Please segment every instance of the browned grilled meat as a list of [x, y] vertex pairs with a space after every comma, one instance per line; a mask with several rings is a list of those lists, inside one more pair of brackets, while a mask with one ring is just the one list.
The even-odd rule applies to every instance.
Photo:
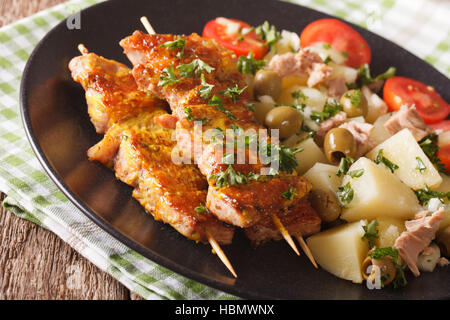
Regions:
[[[296, 235], [307, 236], [315, 233], [320, 232], [321, 220], [315, 211], [311, 206], [306, 197], [305, 197], [295, 205], [289, 208], [282, 213], [278, 214], [279, 219], [290, 235]], [[252, 245], [256, 246], [263, 242], [271, 240], [279, 241], [283, 238], [276, 226], [275, 226], [271, 217], [266, 217], [250, 228], [245, 229], [245, 234], [251, 240]]]
[[92, 122], [96, 129], [97, 133], [105, 133], [108, 128], [119, 120], [125, 117], [130, 117], [150, 108], [163, 108], [167, 105], [164, 101], [157, 99], [152, 95], [137, 88], [137, 84], [133, 77], [130, 69], [126, 66], [113, 60], [109, 60], [92, 53], [76, 57], [71, 60], [69, 64], [73, 79], [81, 84], [86, 92], [86, 99], [88, 106], [88, 112]]
[[[73, 58], [70, 66], [74, 79], [80, 81], [89, 92], [86, 96], [95, 97], [89, 105], [91, 115], [101, 115], [102, 123], [109, 127], [103, 139], [88, 151], [89, 159], [97, 160], [115, 169], [116, 175], [122, 181], [134, 187], [133, 195], [156, 219], [169, 224], [186, 237], [193, 240], [207, 242], [206, 230], [221, 244], [230, 244], [234, 233], [234, 228], [226, 225], [217, 219], [207, 210], [201, 210], [205, 205], [208, 184], [196, 166], [183, 164], [177, 165], [172, 161], [171, 156], [174, 151], [175, 143], [172, 139], [173, 130], [161, 127], [157, 122], [158, 117], [166, 115], [164, 103], [137, 89], [136, 85], [132, 86], [132, 79], [124, 75], [130, 75], [130, 70], [114, 61], [104, 59], [93, 54]], [[94, 116], [93, 122], [100, 118]], [[117, 95], [109, 90], [116, 90]], [[131, 98], [132, 104], [127, 105]]]
[[[195, 34], [181, 37], [186, 42], [180, 58], [180, 50], [174, 50], [161, 45], [179, 39], [171, 35], [150, 35], [137, 31], [133, 35], [124, 39], [120, 43], [134, 66], [133, 74], [140, 87], [153, 93], [158, 97], [168, 101], [174, 115], [178, 116], [177, 128], [187, 130], [177, 130], [178, 144], [190, 151], [193, 144], [194, 132], [192, 119], [203, 119], [202, 133], [210, 129], [220, 128], [224, 130], [236, 126], [244, 130], [253, 129], [257, 132], [264, 128], [256, 123], [253, 113], [246, 108], [247, 96], [245, 91], [239, 96], [239, 100], [233, 101], [232, 97], [222, 92], [230, 88], [244, 89], [245, 85], [243, 77], [237, 70], [236, 58], [231, 52], [219, 46], [213, 41], [202, 38]], [[251, 174], [259, 174], [262, 167], [266, 167], [259, 158], [256, 164], [223, 164], [221, 160], [222, 152], [217, 152], [217, 144], [203, 138], [203, 151], [193, 156], [203, 174], [208, 177], [209, 188], [207, 206], [221, 220], [240, 227], [249, 227], [273, 214], [282, 214], [288, 208], [296, 205], [309, 191], [311, 187], [308, 181], [293, 174], [281, 172], [269, 179], [248, 180], [244, 183], [218, 185], [218, 175], [226, 174], [226, 169], [231, 168], [241, 176], [247, 177]], [[201, 96], [206, 83], [214, 86], [209, 97]], [[292, 199], [287, 199], [281, 195], [290, 189], [295, 189]], [[185, 110], [192, 110], [188, 114]], [[270, 140], [265, 141], [270, 145]]]

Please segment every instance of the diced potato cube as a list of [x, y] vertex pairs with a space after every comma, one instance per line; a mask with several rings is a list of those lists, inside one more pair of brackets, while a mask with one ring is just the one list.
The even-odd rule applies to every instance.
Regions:
[[356, 178], [346, 175], [343, 180], [342, 185], [350, 184], [353, 191], [353, 199], [347, 204], [342, 213], [341, 218], [350, 222], [365, 219], [372, 220], [381, 217], [390, 217], [405, 220], [413, 217], [422, 207], [419, 205], [418, 200], [414, 192], [387, 169], [377, 165], [372, 161], [366, 158], [361, 157], [349, 168], [349, 172], [363, 169], [363, 173], [360, 177]]
[[362, 283], [363, 279], [362, 263], [368, 252], [368, 245], [367, 241], [361, 239], [364, 234], [362, 226], [367, 225], [367, 221], [358, 221], [327, 230], [309, 237], [306, 241], [314, 258], [321, 267], [327, 271], [340, 278], [351, 281], [355, 283]]
[[338, 189], [342, 182], [343, 177], [338, 177], [336, 174], [339, 167], [322, 163], [316, 163], [313, 167], [308, 170], [304, 175], [305, 178], [311, 182], [313, 189], [322, 190], [328, 190], [334, 193], [338, 191]]
[[378, 228], [378, 233], [379, 237], [375, 241], [376, 246], [381, 248], [386, 247], [391, 247], [402, 232], [406, 230], [404, 220], [389, 218], [381, 217], [376, 219], [378, 223], [377, 230]]
[[358, 70], [344, 65], [339, 65], [332, 63], [328, 64], [331, 66], [333, 70], [330, 78], [333, 79], [337, 78], [342, 77], [344, 78], [346, 83], [353, 83], [356, 81], [358, 74]]
[[327, 163], [327, 159], [322, 151], [317, 145], [311, 137], [295, 146], [295, 148], [303, 148], [304, 150], [295, 154], [298, 164], [296, 170], [299, 175], [302, 175], [308, 170], [316, 163], [319, 162], [323, 163]]
[[351, 121], [361, 123], [366, 123], [366, 122], [363, 116], [359, 116], [357, 117], [348, 118], [346, 121], [347, 122], [353, 122]]
[[309, 50], [318, 54], [322, 59], [322, 60], [326, 60], [328, 56], [333, 62], [333, 64], [343, 64], [347, 59], [345, 55], [340, 52], [340, 51], [328, 44], [324, 42], [316, 42], [309, 46], [308, 45], [308, 50]]
[[281, 97], [280, 95], [279, 102], [281, 104], [291, 105], [296, 102], [296, 98], [291, 95], [296, 92], [301, 94], [300, 98], [298, 98], [298, 103], [303, 103], [311, 108], [315, 111], [321, 112], [323, 110], [327, 97], [323, 93], [316, 89], [303, 86], [294, 85], [282, 90]]
[[371, 91], [368, 87], [364, 86], [362, 88], [362, 92], [367, 101], [368, 105], [367, 113], [365, 116], [366, 121], [369, 123], [374, 123], [378, 118], [386, 113], [388, 109], [386, 104], [383, 99], [382, 99], [376, 94]]
[[[383, 156], [399, 167], [394, 173], [399, 179], [403, 181], [406, 185], [415, 190], [422, 189], [426, 186], [433, 187], [437, 187], [441, 184], [442, 180], [438, 172], [425, 154], [408, 129], [403, 129], [376, 147], [365, 156], [373, 160], [377, 157], [379, 150], [383, 149]], [[422, 162], [425, 168], [424, 171], [419, 170], [421, 163]]]
[[374, 123], [374, 127], [369, 137], [371, 141], [372, 141], [378, 145], [388, 139], [392, 136], [386, 129], [384, 125], [386, 122], [392, 115], [393, 114], [389, 113], [379, 117]]

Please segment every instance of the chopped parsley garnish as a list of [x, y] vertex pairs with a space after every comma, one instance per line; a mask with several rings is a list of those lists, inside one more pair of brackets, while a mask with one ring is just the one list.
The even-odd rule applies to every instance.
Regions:
[[260, 69], [264, 68], [264, 67], [266, 63], [264, 60], [258, 60], [254, 59], [254, 53], [250, 51], [247, 57], [243, 56], [240, 56], [238, 60], [237, 67], [238, 65], [238, 71], [243, 74], [254, 74]]
[[274, 25], [270, 25], [268, 21], [266, 21], [261, 25], [256, 27], [255, 30], [256, 34], [260, 35], [267, 45], [269, 46], [270, 50], [274, 49], [274, 45], [281, 39], [281, 35], [279, 31], [277, 31]]
[[248, 177], [247, 177], [249, 181], [253, 180], [256, 181], [260, 180], [265, 181], [267, 181], [267, 177], [266, 176], [262, 176], [258, 174], [252, 173], [254, 172], [249, 172]]
[[346, 51], [342, 51], [341, 53], [343, 57], [344, 56], [346, 58], [348, 58], [348, 53]]
[[323, 48], [328, 50], [331, 49], [331, 44], [327, 43], [324, 43], [323, 46]]
[[342, 187], [339, 187], [338, 190], [337, 195], [339, 200], [342, 206], [343, 205], [344, 206], [350, 203], [353, 199], [354, 195], [354, 191], [351, 186], [350, 182], [347, 183], [347, 184]]
[[323, 63], [328, 65], [329, 63], [333, 61], [330, 57], [331, 56], [327, 56], [323, 61]]
[[444, 193], [446, 192], [441, 192], [430, 190], [428, 186], [426, 184], [425, 189], [416, 190], [414, 191], [418, 199], [422, 206], [423, 204], [425, 207], [432, 198], [438, 198], [443, 204], [444, 202], [444, 198], [446, 198], [450, 201], [450, 192]]
[[433, 133], [425, 137], [421, 140], [418, 142], [420, 146], [431, 162], [437, 166], [439, 172], [445, 173], [446, 171], [445, 166], [437, 156], [437, 153], [439, 149], [439, 147], [437, 144], [437, 140], [438, 136], [437, 135]]
[[306, 137], [303, 138], [296, 142], [297, 144], [301, 142], [305, 141], [310, 138], [314, 136], [316, 133], [316, 131], [312, 129], [306, 124], [305, 125], [305, 121], [302, 121], [301, 129], [297, 133], [297, 135], [301, 131], [308, 133]]
[[313, 111], [310, 117], [311, 119], [317, 123], [319, 123], [330, 118], [334, 116], [339, 112], [342, 111], [342, 107], [338, 102], [338, 101], [334, 99], [330, 102], [326, 103], [322, 112]]
[[374, 248], [373, 252], [367, 255], [374, 259], [380, 259], [386, 256], [392, 257], [394, 264], [396, 268], [396, 272], [395, 277], [392, 283], [395, 290], [396, 289], [407, 286], [407, 282], [404, 273], [404, 269], [406, 268], [406, 264], [400, 265], [399, 262], [399, 256], [398, 249], [391, 247], [386, 247], [382, 248]]
[[222, 158], [222, 162], [223, 164], [227, 164], [230, 165], [234, 163], [234, 154], [230, 153], [231, 154], [225, 154]]
[[372, 78], [368, 64], [364, 64], [359, 68], [358, 73], [358, 78], [362, 85], [368, 85], [379, 80], [384, 79], [388, 79], [394, 76], [396, 72], [396, 68], [391, 66], [388, 70], [374, 78]]
[[[298, 165], [297, 160], [295, 156], [296, 153], [303, 151], [303, 148], [295, 148], [291, 149], [283, 145], [265, 144], [262, 148], [265, 153], [270, 159], [272, 163], [278, 163], [280, 171], [283, 171], [288, 173], [292, 173]], [[277, 155], [271, 150], [276, 150], [278, 151]]]
[[173, 41], [168, 41], [159, 46], [161, 47], [165, 47], [171, 50], [180, 49], [181, 49], [177, 54], [178, 59], [179, 58], [182, 58], [184, 54], [184, 48], [186, 44], [186, 41], [181, 38], [181, 36], [176, 36]]
[[364, 169], [356, 169], [358, 170], [353, 170], [348, 172], [347, 174], [351, 177], [353, 178], [357, 178], [361, 177], [364, 173]]
[[166, 68], [162, 71], [162, 75], [160, 75], [160, 81], [158, 82], [158, 86], [165, 87], [165, 86], [174, 84], [178, 82], [180, 80], [176, 78], [173, 66], [169, 66], [171, 67]]
[[415, 169], [418, 170], [421, 174], [425, 174], [423, 173], [425, 172], [427, 168], [424, 164], [420, 157], [416, 157], [416, 165]]
[[345, 97], [349, 98], [352, 105], [355, 106], [355, 107], [360, 105], [362, 100], [362, 93], [360, 89], [357, 89], [351, 93], [347, 92], [345, 95]]
[[375, 239], [379, 238], [378, 231], [376, 227], [378, 226], [378, 222], [376, 220], [372, 220], [367, 226], [362, 226], [363, 230], [364, 228], [365, 233], [362, 237], [363, 240], [366, 239], [368, 240], [369, 246], [370, 248], [374, 246], [375, 244]]
[[176, 69], [180, 71], [180, 75], [183, 77], [191, 77], [196, 76], [196, 77], [200, 76], [202, 70], [203, 71], [207, 71], [205, 72], [210, 73], [216, 68], [214, 68], [210, 66], [200, 59], [194, 59], [191, 63], [178, 65]]
[[392, 173], [399, 168], [399, 166], [392, 162], [390, 160], [383, 156], [383, 149], [380, 149], [376, 158], [374, 161], [377, 164], [383, 163], [387, 168], [389, 168]]
[[197, 206], [194, 210], [196, 211], [194, 212], [200, 213], [204, 213], [208, 210], [202, 205], [199, 205], [201, 206]]
[[255, 103], [247, 103], [246, 106], [248, 109], [249, 110], [253, 112], [255, 112], [255, 108], [254, 107]]
[[192, 121], [201, 121], [202, 123], [206, 122], [206, 118], [205, 117], [201, 118], [194, 118], [192, 112], [193, 114], [193, 110], [191, 108], [187, 107], [185, 107], [184, 110], [186, 117], [187, 120]]
[[219, 93], [225, 96], [229, 96], [232, 100], [235, 104], [238, 99], [239, 101], [239, 94], [240, 96], [243, 92], [243, 91], [247, 89], [247, 86], [241, 89], [239, 89], [237, 83], [236, 86], [233, 88], [228, 88], [225, 90]]
[[298, 100], [302, 100], [300, 101], [305, 102], [308, 98], [302, 91], [298, 90], [299, 91], [293, 91], [291, 94], [291, 95], [295, 100], [296, 98], [296, 104], [298, 104]]
[[339, 177], [346, 174], [348, 171], [350, 167], [354, 162], [354, 159], [350, 157], [344, 157], [342, 158], [341, 158], [337, 173], [335, 174]]
[[215, 86], [207, 83], [205, 79], [203, 72], [201, 75], [201, 82], [202, 86], [199, 90], [200, 96], [205, 99], [209, 99], [212, 89]]
[[247, 183], [247, 177], [241, 173], [240, 172], [236, 172], [230, 164], [227, 169], [224, 171], [220, 173], [210, 176], [210, 179], [215, 179], [216, 181], [216, 187], [219, 188], [236, 185], [243, 184]]
[[213, 105], [216, 106], [217, 109], [222, 112], [229, 118], [233, 120], [237, 120], [239, 119], [235, 116], [228, 110], [224, 107], [222, 101], [220, 97], [216, 95], [214, 95], [210, 101], [208, 103], [209, 105]]
[[286, 191], [281, 194], [282, 196], [283, 197], [291, 201], [292, 200], [293, 200], [296, 190], [297, 189], [290, 186], [289, 188], [290, 189]]

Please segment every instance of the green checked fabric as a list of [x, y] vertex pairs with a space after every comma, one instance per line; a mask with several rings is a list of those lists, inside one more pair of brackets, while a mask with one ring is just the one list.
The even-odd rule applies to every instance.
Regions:
[[[73, 0], [7, 26], [0, 29], [0, 190], [9, 195], [2, 205], [17, 215], [52, 231], [101, 269], [109, 273], [131, 290], [148, 299], [235, 299], [237, 298], [187, 279], [152, 262], [131, 250], [102, 230], [79, 211], [62, 193], [43, 171], [26, 138], [19, 114], [19, 89], [22, 71], [30, 53], [41, 38], [58, 22], [86, 7], [103, 0]], [[363, 2], [355, 0], [330, 1], [322, 0], [291, 0], [290, 2], [298, 3], [342, 18], [369, 29], [374, 32], [399, 44], [436, 67], [446, 75], [450, 74], [450, 2], [435, 0], [398, 1], [390, 0], [367, 0]], [[76, 279], [67, 285], [77, 285]]]

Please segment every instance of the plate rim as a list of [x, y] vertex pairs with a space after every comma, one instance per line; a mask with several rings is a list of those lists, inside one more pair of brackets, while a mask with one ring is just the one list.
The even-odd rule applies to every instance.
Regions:
[[[226, 293], [234, 295], [239, 298], [250, 299], [275, 299], [272, 297], [263, 295], [254, 291], [242, 290], [238, 287], [218, 281], [203, 273], [197, 272], [155, 253], [136, 242], [120, 232], [83, 203], [85, 202], [74, 194], [55, 170], [45, 156], [40, 144], [33, 130], [30, 116], [26, 101], [28, 96], [26, 90], [27, 77], [35, 57], [48, 38], [59, 29], [62, 25], [66, 23], [67, 18], [64, 18], [49, 30], [42, 38], [34, 48], [29, 56], [22, 73], [20, 85], [19, 98], [19, 104], [22, 123], [28, 140], [35, 155], [46, 173], [53, 182], [63, 194], [67, 197], [70, 202], [99, 227], [120, 242], [153, 262], [181, 275], [182, 276]], [[273, 2], [279, 2], [285, 5], [299, 7], [306, 10], [317, 12], [325, 18], [332, 18], [342, 21], [358, 30], [363, 30], [383, 39], [383, 40], [415, 57], [430, 66], [437, 72], [448, 79], [448, 77], [435, 67], [413, 53], [388, 39], [367, 29], [364, 29], [353, 23], [343, 19], [315, 9], [298, 4], [285, 1], [275, 0], [269, 0]], [[122, 0], [110, 0], [98, 3], [85, 8], [80, 11], [81, 13], [92, 10], [98, 7], [110, 5], [112, 6]], [[448, 299], [449, 297], [439, 297], [436, 299]]]

